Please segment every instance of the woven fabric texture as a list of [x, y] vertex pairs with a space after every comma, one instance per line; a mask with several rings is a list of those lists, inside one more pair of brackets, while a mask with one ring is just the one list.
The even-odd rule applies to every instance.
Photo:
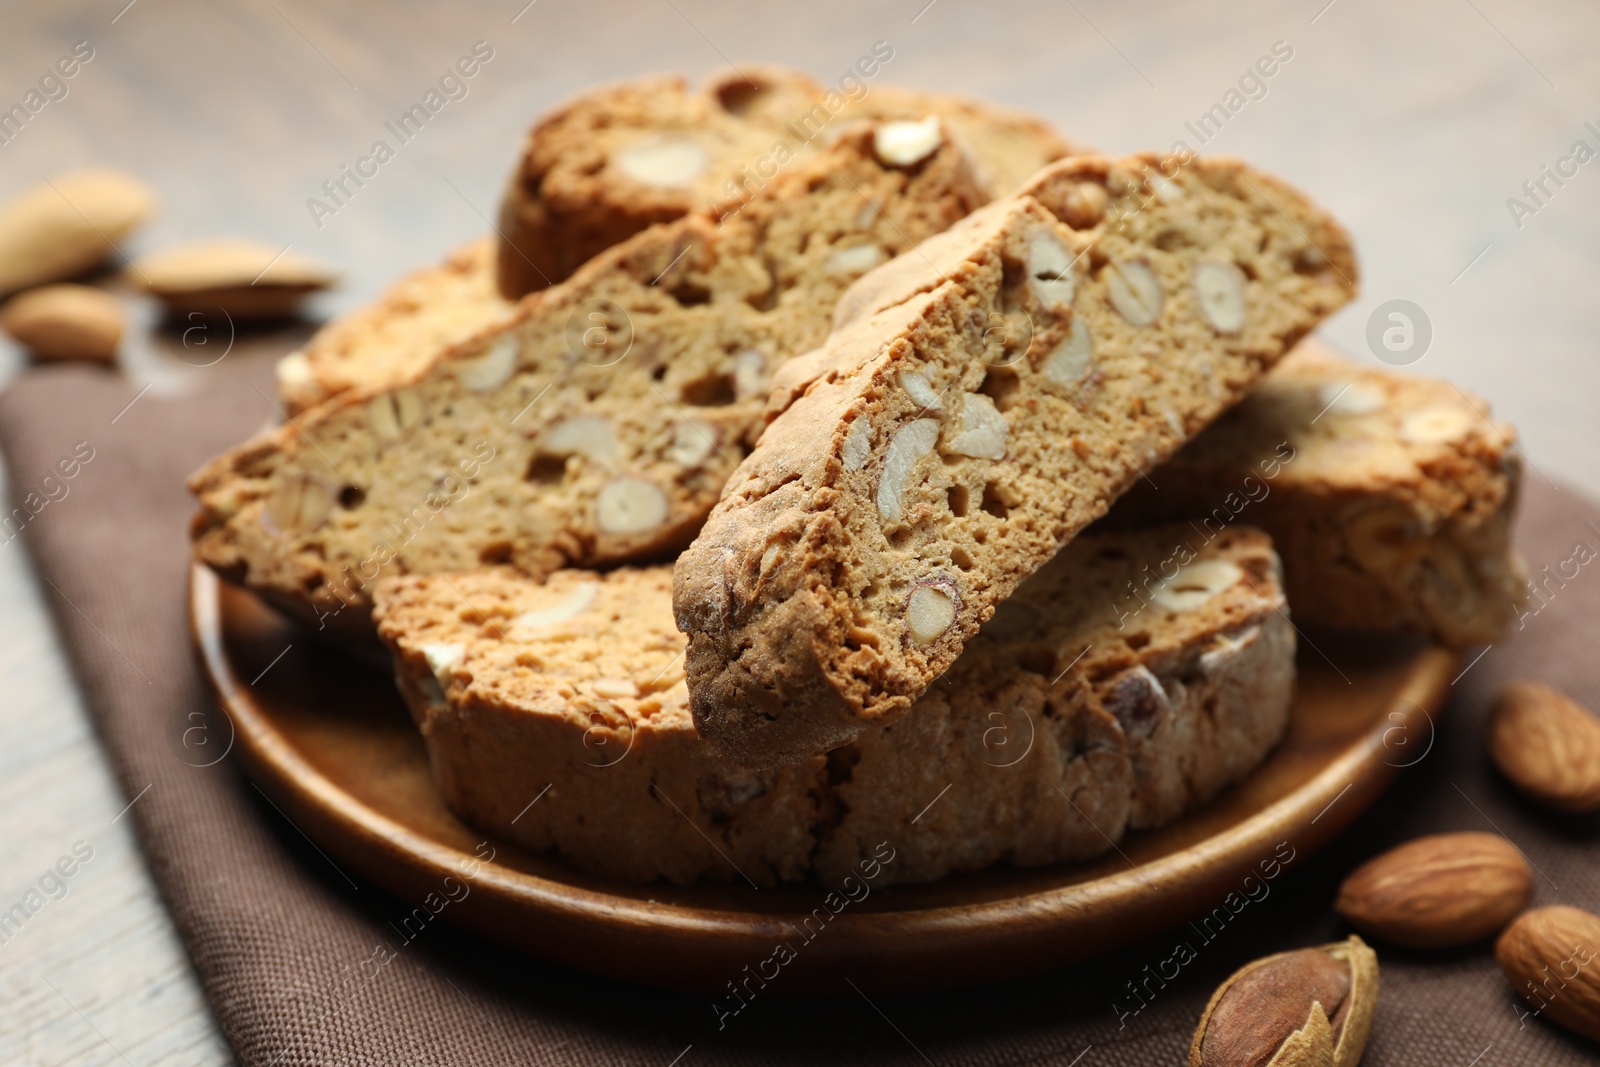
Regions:
[[[843, 988], [835, 1001], [798, 1003], [759, 998], [720, 1030], [708, 1000], [608, 983], [527, 960], [440, 925], [402, 945], [390, 923], [410, 907], [360, 883], [352, 884], [226, 758], [213, 767], [192, 767], [175, 753], [171, 735], [211, 701], [189, 641], [186, 607], [187, 524], [193, 505], [184, 478], [203, 461], [273, 417], [269, 361], [238, 358], [216, 370], [204, 393], [135, 398], [140, 384], [84, 367], [28, 372], [0, 396], [0, 446], [7, 462], [13, 503], [52, 491], [43, 478], [87, 446], [92, 456], [22, 534], [110, 760], [129, 799], [150, 787], [131, 813], [157, 882], [240, 1062], [246, 1065], [1081, 1064], [1086, 1067], [1185, 1063], [1194, 1022], [1215, 985], [1234, 968], [1261, 954], [1337, 939], [1344, 935], [1330, 907], [1339, 880], [1355, 864], [1392, 844], [1429, 831], [1485, 830], [1505, 833], [1536, 865], [1536, 904], [1567, 903], [1600, 911], [1600, 820], [1552, 818], [1519, 801], [1484, 757], [1484, 732], [1491, 698], [1509, 677], [1540, 678], [1600, 707], [1600, 569], [1547, 582], [1548, 597], [1509, 643], [1489, 651], [1455, 685], [1432, 747], [1339, 842], [1296, 865], [1134, 1015], [1124, 989], [1170, 956], [1181, 934], [1164, 934], [1117, 956], [1008, 986], [902, 998]], [[1596, 1047], [1523, 1014], [1486, 946], [1430, 955], [1379, 948], [1382, 971], [1377, 1020], [1364, 1064], [1408, 1067], [1596, 1062]], [[1579, 542], [1600, 551], [1600, 506], [1530, 475], [1518, 541], [1535, 575], [1572, 557]]]

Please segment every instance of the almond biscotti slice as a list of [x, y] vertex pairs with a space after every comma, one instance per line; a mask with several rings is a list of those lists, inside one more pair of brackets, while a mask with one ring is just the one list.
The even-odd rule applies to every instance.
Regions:
[[[1294, 634], [1285, 614], [1276, 560], [1267, 537], [1242, 525], [1190, 552], [1183, 526], [1079, 538], [1016, 591], [911, 716], [823, 757], [762, 771], [732, 765], [695, 734], [682, 667], [686, 639], [672, 625], [670, 567], [558, 572], [542, 584], [504, 569], [396, 578], [378, 586], [375, 615], [395, 658], [398, 683], [427, 741], [434, 776], [449, 807], [483, 830], [562, 857], [585, 870], [632, 881], [749, 880], [760, 885], [814, 875], [831, 884], [865, 860], [893, 853], [881, 883], [925, 881], [1002, 862], [1031, 867], [1097, 855], [1130, 830], [1163, 825], [1250, 773], [1283, 734], [1293, 685]], [[1172, 576], [1137, 614], [1122, 605], [1129, 586], [1157, 568]]]
[[[721, 160], [722, 183], [739, 191], [704, 197], [720, 213], [735, 211], [772, 177], [751, 179], [732, 169], [772, 150], [771, 127], [817, 106], [827, 92], [806, 74], [765, 67], [747, 70], [755, 87], [733, 74], [691, 94], [679, 79], [653, 79], [597, 90], [569, 104], [534, 129], [526, 160], [507, 194], [505, 240], [498, 250], [513, 261], [498, 270], [515, 297], [566, 277], [586, 259], [654, 222], [672, 220], [703, 206], [681, 187], [639, 189], [627, 171], [629, 144], [702, 140]], [[349, 388], [391, 385], [426, 365], [439, 351], [507, 318], [514, 304], [498, 290], [495, 240], [483, 238], [460, 247], [441, 264], [404, 275], [374, 302], [327, 325], [304, 348], [281, 359], [278, 366], [279, 391], [291, 416]], [[1037, 119], [989, 105], [880, 85], [866, 98], [842, 104], [830, 131], [861, 121], [906, 120], [882, 131], [885, 151], [909, 160], [937, 134], [924, 116], [939, 115], [965, 150], [979, 186], [1009, 192], [1047, 162], [1068, 153], [1069, 146]], [[587, 153], [599, 142], [613, 146], [612, 169], [584, 175], [576, 147]], [[552, 216], [552, 202], [575, 203], [582, 183], [594, 183], [592, 205]], [[831, 136], [806, 142], [809, 153], [833, 143]], [[553, 171], [544, 181], [526, 178], [530, 166], [538, 175]], [[579, 214], [593, 217], [578, 227]]]
[[1296, 340], [1353, 295], [1355, 267], [1346, 234], [1300, 193], [1234, 159], [1078, 158], [1053, 164], [1016, 197], [996, 202], [860, 281], [838, 306], [841, 326], [823, 349], [785, 368], [773, 392], [779, 413], [733, 477], [703, 531], [677, 564], [675, 602], [679, 627], [689, 634], [688, 678], [700, 732], [738, 762], [769, 766], [830, 750], [905, 713], [1013, 588], [1127, 489], [1244, 395]]
[[974, 161], [975, 176], [990, 197], [1008, 194], [1041, 167], [1076, 150], [1041, 120], [1030, 115], [965, 99], [875, 84], [882, 55], [871, 61], [871, 71], [831, 89], [800, 71], [754, 65], [717, 77], [696, 91], [678, 77], [654, 77], [591, 89], [547, 115], [533, 127], [502, 203], [498, 263], [501, 291], [512, 299], [561, 281], [592, 256], [651, 225], [705, 209], [733, 213], [787, 168], [829, 146], [840, 130], [862, 121], [880, 124], [899, 119], [883, 133], [883, 150], [913, 159], [932, 134], [937, 116]]
[[416, 270], [400, 278], [374, 301], [326, 325], [300, 350], [283, 357], [277, 365], [278, 390], [292, 416], [338, 393], [360, 387], [379, 387], [404, 380], [426, 367], [442, 351], [509, 317], [515, 305], [501, 296], [494, 281], [494, 244], [491, 238], [481, 238], [455, 249], [441, 264]]
[[[1250, 774], [1286, 730], [1294, 685], [1295, 632], [1285, 608], [1279, 565], [1268, 536], [1245, 526], [1195, 549], [1182, 526], [1076, 538], [1005, 600], [949, 671], [919, 698], [911, 713], [824, 756], [836, 779], [832, 795], [845, 813], [836, 826], [819, 834], [816, 870], [843, 875], [884, 839], [904, 851], [903, 881], [923, 881], [1001, 861], [1027, 867], [1098, 855], [1129, 831], [1162, 827]], [[1151, 586], [1143, 610], [1128, 610], [1128, 589], [1155, 571], [1171, 579]]]
[[802, 878], [808, 871], [823, 776], [820, 763], [752, 771], [725, 764], [696, 735], [687, 709], [682, 669], [683, 639], [671, 622], [669, 566], [594, 571], [562, 570], [539, 582], [504, 568], [390, 579], [377, 585], [373, 618], [395, 656], [397, 682], [427, 742], [434, 778], [448, 807], [473, 824], [532, 848], [555, 851], [583, 869], [631, 881], [666, 880], [685, 885], [704, 877], [737, 878], [734, 867], [759, 884]]
[[1142, 525], [1158, 518], [1190, 518], [1198, 537], [1212, 537], [1235, 520], [1269, 530], [1284, 562], [1289, 599], [1299, 620], [1380, 630], [1415, 630], [1458, 646], [1496, 641], [1516, 616], [1525, 594], [1524, 566], [1510, 544], [1522, 468], [1513, 426], [1491, 420], [1487, 404], [1444, 381], [1410, 377], [1353, 363], [1309, 338], [1265, 378], [1253, 393], [1151, 476], [1160, 489], [1138, 484], [1113, 511], [1113, 521]]
[[880, 156], [875, 143], [878, 128], [861, 128], [781, 177], [737, 215], [719, 221], [699, 214], [651, 229], [596, 258], [565, 284], [526, 298], [506, 321], [441, 354], [408, 381], [347, 391], [209, 463], [190, 480], [202, 506], [193, 530], [197, 558], [290, 610], [352, 632], [370, 628], [366, 587], [382, 575], [509, 563], [538, 576], [569, 564], [594, 565], [665, 554], [689, 542], [759, 429], [773, 371], [823, 339], [840, 292], [872, 266], [954, 223], [983, 201], [962, 152], [940, 133], [913, 164]]

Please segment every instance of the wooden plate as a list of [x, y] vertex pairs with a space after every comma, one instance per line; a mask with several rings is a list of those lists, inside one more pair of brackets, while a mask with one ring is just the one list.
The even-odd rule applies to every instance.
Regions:
[[1281, 874], [1353, 821], [1399, 770], [1424, 756], [1458, 657], [1419, 643], [1315, 635], [1315, 650], [1302, 639], [1298, 691], [1287, 739], [1248, 780], [1162, 831], [1134, 834], [1099, 861], [1030, 871], [996, 869], [927, 885], [878, 888], [802, 934], [800, 921], [824, 905], [824, 890], [808, 884], [756, 891], [745, 885], [635, 886], [595, 878], [472, 829], [447, 812], [432, 786], [425, 749], [385, 668], [328, 649], [247, 594], [197, 566], [192, 575], [191, 607], [195, 641], [232, 727], [232, 747], [249, 776], [333, 862], [413, 904], [445, 901], [439, 917], [537, 957], [595, 974], [669, 988], [722, 994], [749, 974], [779, 972], [762, 995], [850, 995], [844, 977], [885, 992], [974, 985], [1043, 971], [1147, 938], [1211, 911], [1249, 878]]

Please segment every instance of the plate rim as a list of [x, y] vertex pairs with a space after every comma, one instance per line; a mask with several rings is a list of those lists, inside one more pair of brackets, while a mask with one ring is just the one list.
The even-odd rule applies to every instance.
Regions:
[[[434, 840], [361, 801], [322, 773], [269, 723], [227, 655], [222, 605], [223, 579], [196, 560], [190, 570], [189, 616], [192, 639], [217, 702], [230, 719], [245, 775], [287, 815], [332, 817], [334, 832], [302, 833], [378, 886], [406, 901], [418, 885], [459, 874], [463, 863], [480, 862], [471, 880], [500, 906], [451, 916], [453, 923], [563, 965], [595, 974], [680, 989], [685, 985], [620, 971], [586, 956], [538, 950], [491, 921], [531, 907], [553, 922], [580, 922], [621, 939], [691, 937], [747, 947], [735, 958], [756, 961], [756, 942], [767, 945], [795, 913], [739, 911], [719, 906], [700, 907], [610, 893], [510, 868]], [[1238, 823], [1177, 851], [1085, 882], [965, 903], [866, 911], [844, 909], [831, 922], [851, 934], [829, 940], [830, 948], [843, 939], [883, 946], [886, 937], [955, 935], [964, 943], [991, 924], [1021, 925], [1023, 933], [1044, 933], [1069, 914], [1113, 902], [1170, 892], [1253, 867], [1292, 826], [1297, 846], [1312, 853], [1356, 820], [1403, 766], [1374, 757], [1374, 743], [1391, 729], [1417, 726], [1416, 711], [1432, 721], [1448, 694], [1447, 676], [1459, 665], [1460, 653], [1435, 644], [1422, 649], [1415, 667], [1383, 716], [1304, 784]], [[995, 979], [986, 973], [975, 980], [913, 981], [906, 989], [959, 988]], [[1185, 910], [1159, 929], [1151, 927], [1132, 938], [1111, 938], [1110, 945], [1140, 940], [1177, 927], [1192, 916]], [[1078, 958], [1088, 958], [1107, 947], [1090, 938]], [[1316, 803], [1320, 814], [1304, 827], [1298, 817]], [[1334, 804], [1350, 792], [1356, 795], [1333, 814]], [[1042, 968], [1017, 970], [1017, 977]], [[328, 830], [318, 817], [315, 830]]]

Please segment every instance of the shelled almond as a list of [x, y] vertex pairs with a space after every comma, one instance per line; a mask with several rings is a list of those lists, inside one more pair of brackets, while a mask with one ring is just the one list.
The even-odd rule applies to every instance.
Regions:
[[1600, 1041], [1600, 963], [1595, 959], [1600, 952], [1600, 917], [1575, 907], [1558, 906], [1535, 909], [1522, 915], [1500, 936], [1495, 947], [1496, 958], [1509, 982], [1535, 1014], [1592, 1039]]
[[1470, 943], [1495, 933], [1527, 906], [1533, 888], [1530, 866], [1517, 849], [1500, 836], [1486, 833], [1451, 833], [1418, 838], [1369, 860], [1343, 881], [1335, 906], [1340, 915], [1361, 931], [1391, 943], [1414, 948], [1437, 948]]
[[71, 278], [91, 270], [115, 254], [120, 241], [156, 210], [156, 196], [145, 184], [125, 172], [109, 169], [85, 169], [56, 176], [28, 189], [0, 207], [0, 295]]
[[14, 297], [0, 311], [0, 324], [18, 342], [42, 359], [111, 362], [115, 358], [124, 330], [122, 310], [116, 299], [102, 290], [80, 285], [60, 284], [33, 289]]
[[1488, 747], [1491, 760], [1513, 785], [1541, 805], [1558, 811], [1582, 813], [1600, 809], [1600, 719], [1554, 688], [1532, 681], [1516, 681], [1504, 687], [1490, 721]]
[[137, 258], [128, 269], [130, 281], [161, 300], [170, 316], [221, 311], [234, 318], [261, 319], [293, 315], [306, 295], [335, 284], [338, 275], [325, 264], [294, 252], [247, 240], [225, 238], [191, 242]]

